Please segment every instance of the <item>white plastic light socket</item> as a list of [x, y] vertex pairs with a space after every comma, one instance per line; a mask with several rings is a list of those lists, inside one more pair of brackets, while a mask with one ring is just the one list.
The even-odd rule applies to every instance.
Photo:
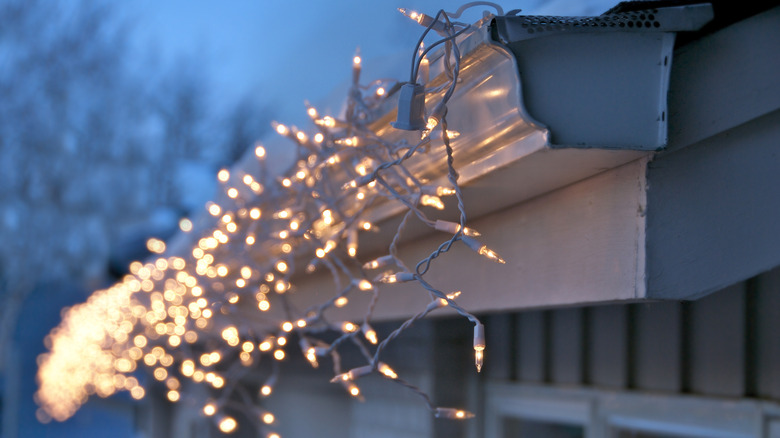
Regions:
[[403, 130], [416, 131], [424, 129], [426, 125], [424, 114], [425, 108], [425, 89], [423, 85], [412, 83], [404, 83], [400, 89], [396, 121], [392, 124], [394, 128]]

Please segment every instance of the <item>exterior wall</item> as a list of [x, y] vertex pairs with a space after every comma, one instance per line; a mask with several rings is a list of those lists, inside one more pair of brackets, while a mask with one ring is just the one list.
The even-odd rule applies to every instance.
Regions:
[[[318, 369], [312, 369], [300, 354], [290, 352], [286, 369], [280, 375], [274, 394], [264, 406], [277, 416], [278, 432], [282, 437], [363, 438], [369, 437], [380, 438], [421, 438], [433, 436], [435, 424], [423, 401], [415, 394], [403, 387], [388, 380], [372, 376], [360, 379], [356, 382], [365, 401], [354, 400], [340, 385], [328, 382], [334, 373], [329, 362], [323, 360]], [[403, 341], [389, 346], [381, 360], [393, 368], [407, 381], [417, 386], [429, 394], [434, 393], [434, 386], [442, 384], [449, 386], [450, 379], [444, 374], [432, 375], [431, 368], [435, 355], [442, 354], [437, 360], [448, 356], [448, 349], [435, 347], [435, 339], [440, 328], [429, 321], [420, 321], [415, 328], [402, 336]], [[349, 369], [360, 361], [357, 351], [347, 350], [342, 356], [343, 369]], [[385, 336], [395, 328], [395, 324], [376, 324], [375, 328], [380, 336]], [[221, 436], [215, 432], [214, 437]]]
[[[479, 416], [467, 422], [435, 421], [414, 394], [381, 378], [358, 381], [366, 401], [356, 402], [325, 378], [302, 367], [282, 377], [278, 397], [267, 407], [279, 413], [281, 436], [366, 437], [473, 437], [558, 436], [550, 424], [579, 424], [586, 438], [636, 436], [711, 437], [709, 430], [699, 430], [687, 422], [711, 423], [725, 430], [723, 437], [760, 437], [771, 425], [761, 422], [780, 413], [780, 287], [780, 267], [692, 302], [650, 302], [483, 314], [488, 338], [484, 373], [475, 373], [468, 338], [470, 325], [461, 319], [447, 317], [424, 322], [384, 360], [426, 390], [437, 405], [467, 407]], [[668, 435], [626, 435], [615, 430], [632, 430], [653, 419], [683, 423], [667, 430]], [[514, 418], [510, 413], [537, 416], [545, 421], [531, 424], [540, 435], [527, 435], [529, 425]], [[377, 328], [386, 332], [395, 324], [389, 323]], [[588, 426], [595, 417], [601, 426]]]
[[594, 307], [542, 310], [512, 314], [491, 315], [487, 320], [487, 332], [506, 338], [494, 348], [488, 343], [488, 352], [507, 344], [518, 346], [515, 356], [494, 358], [486, 369], [486, 379], [558, 385], [570, 385], [720, 397], [755, 398], [780, 401], [780, 373], [777, 366], [780, 350], [780, 269], [776, 269], [692, 302], [659, 302], [609, 305]]
[[[780, 273], [777, 268], [693, 302], [661, 302], [547, 310], [489, 315], [486, 329], [497, 342], [487, 345], [489, 352], [510, 344], [517, 346], [513, 354], [492, 356], [485, 371], [485, 434], [517, 430], [517, 425], [496, 425], [505, 417], [495, 414], [509, 404], [523, 405], [514, 413], [544, 420], [552, 424], [580, 424], [586, 437], [622, 436], [685, 436], [710, 437], [713, 432], [683, 425], [697, 417], [726, 431], [723, 436], [767, 437], [780, 406]], [[680, 422], [664, 430], [678, 430], [679, 435], [612, 435], [607, 424], [612, 416], [600, 411], [629, 415], [633, 420], [622, 427], [633, 429], [660, 416], [668, 423]], [[565, 402], [578, 397], [588, 412], [579, 418], [575, 407], [560, 418], [537, 416], [532, 409], [540, 403], [551, 403], [550, 409], [567, 409]], [[668, 406], [677, 406], [677, 413]], [[691, 427], [689, 434], [681, 431]]]

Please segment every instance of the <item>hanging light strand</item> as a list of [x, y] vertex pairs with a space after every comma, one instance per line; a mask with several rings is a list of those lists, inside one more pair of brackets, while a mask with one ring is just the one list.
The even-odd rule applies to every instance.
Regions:
[[[275, 132], [293, 142], [298, 160], [285, 175], [273, 181], [267, 172], [265, 147], [256, 143], [251, 151], [259, 162], [259, 174], [224, 168], [218, 174], [222, 196], [206, 205], [206, 214], [196, 221], [182, 220], [179, 225], [195, 242], [186, 257], [170, 254], [174, 250], [159, 239], [150, 239], [147, 247], [159, 257], [149, 263], [132, 262], [129, 274], [111, 288], [95, 292], [86, 303], [70, 308], [45, 342], [50, 351], [40, 358], [39, 418], [68, 419], [92, 392], [102, 397], [127, 389], [136, 400], [147, 394], [132, 373], [145, 367], [156, 380], [167, 385], [169, 401], [177, 402], [184, 396], [182, 380], [210, 385], [217, 398], [203, 402], [203, 411], [226, 434], [241, 427], [230, 412], [240, 411], [264, 437], [279, 438], [277, 433], [267, 428], [276, 421], [274, 415], [261, 407], [263, 398], [270, 396], [295, 338], [302, 354], [313, 368], [329, 357], [338, 382], [351, 397], [363, 400], [357, 379], [375, 373], [418, 394], [435, 417], [459, 420], [474, 416], [462, 409], [435, 407], [425, 392], [401, 378], [381, 357], [386, 347], [414, 324], [436, 310], [447, 306], [474, 325], [475, 368], [480, 371], [485, 357], [484, 327], [478, 318], [456, 303], [460, 291], [447, 294], [424, 279], [434, 261], [460, 242], [494, 262], [505, 263], [495, 252], [473, 238], [480, 234], [467, 226], [467, 218], [447, 123], [447, 105], [458, 83], [461, 55], [456, 39], [475, 27], [450, 21], [450, 14], [440, 11], [434, 16], [401, 11], [426, 27], [413, 53], [410, 80], [415, 83], [424, 59], [435, 48], [440, 48], [444, 83], [435, 89], [415, 88], [439, 97], [418, 140], [411, 143], [379, 135], [369, 127], [383, 114], [385, 97], [401, 89], [401, 83], [384, 79], [360, 85], [363, 60], [358, 50], [352, 60], [352, 85], [347, 95], [347, 111], [341, 118], [323, 115], [307, 102], [306, 109], [318, 130], [314, 135], [274, 121]], [[420, 286], [430, 296], [430, 303], [382, 339], [371, 324], [383, 288], [403, 283]], [[367, 217], [375, 206], [390, 202], [406, 209], [385, 255], [367, 262], [360, 259], [360, 238], [377, 226]], [[297, 313], [288, 296], [295, 291], [296, 261], [308, 260], [306, 273], [325, 267], [333, 280], [334, 294], [323, 302]], [[410, 270], [397, 252], [404, 230], [413, 219], [452, 235]], [[428, 151], [433, 142], [442, 141], [446, 154], [446, 185], [434, 186], [407, 167], [407, 161]], [[351, 297], [371, 294], [360, 319], [352, 321], [331, 321], [327, 311], [349, 305]], [[339, 350], [347, 342], [356, 347], [366, 364], [343, 372]], [[459, 217], [456, 223], [428, 217], [445, 206], [442, 196], [455, 196]], [[257, 394], [250, 394], [241, 382], [250, 372], [264, 374]], [[263, 329], [245, 312], [253, 308], [267, 320], [281, 318]], [[422, 49], [423, 41], [432, 29], [443, 37]], [[262, 372], [255, 365], [265, 357], [272, 359]], [[493, 4], [475, 2], [464, 7]]]

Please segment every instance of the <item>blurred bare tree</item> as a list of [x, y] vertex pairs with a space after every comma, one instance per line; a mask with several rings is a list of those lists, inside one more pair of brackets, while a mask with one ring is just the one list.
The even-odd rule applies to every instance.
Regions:
[[[164, 208], [182, 213], [192, 206], [181, 201], [182, 187], [193, 182], [180, 180], [188, 174], [176, 171], [178, 161], [198, 161], [213, 172], [217, 164], [237, 158], [240, 148], [246, 148], [268, 125], [264, 107], [241, 101], [227, 115], [215, 114], [206, 100], [208, 79], [192, 60], [179, 61], [163, 75], [144, 75], [140, 62], [129, 57], [128, 36], [133, 28], [116, 14], [111, 3], [90, 1], [52, 2], [41, 0], [5, 0], [0, 3], [0, 206], [0, 357], [15, 328], [20, 308], [31, 290], [64, 278], [94, 287], [105, 280], [108, 255], [122, 230], [146, 220], [154, 211]], [[149, 77], [162, 77], [157, 83]]]

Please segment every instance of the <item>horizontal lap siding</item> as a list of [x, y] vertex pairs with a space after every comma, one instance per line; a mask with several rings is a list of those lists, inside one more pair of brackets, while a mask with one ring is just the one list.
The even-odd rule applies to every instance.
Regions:
[[767, 399], [780, 400], [780, 269], [776, 269], [757, 278], [756, 285], [755, 323], [756, 334], [755, 338], [758, 346], [755, 350], [755, 390], [758, 397]]
[[657, 302], [546, 310], [490, 315], [486, 320], [490, 343], [486, 360], [487, 379], [558, 385], [577, 385], [630, 390], [732, 397], [754, 397], [780, 401], [780, 268], [691, 302]]

